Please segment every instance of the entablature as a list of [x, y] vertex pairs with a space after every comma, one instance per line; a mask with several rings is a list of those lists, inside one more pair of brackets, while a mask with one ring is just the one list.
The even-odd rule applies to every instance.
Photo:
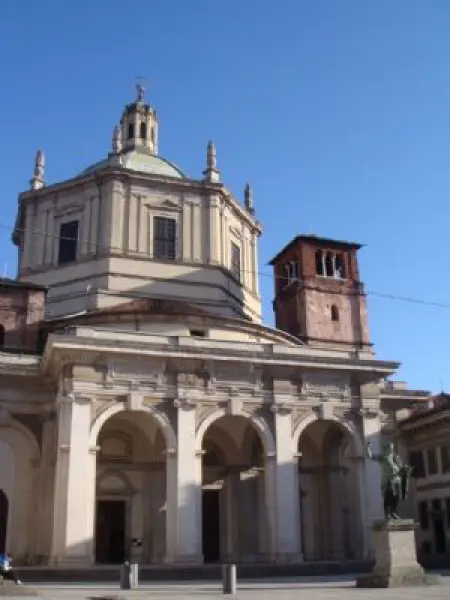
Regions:
[[396, 363], [358, 357], [357, 353], [353, 352], [318, 349], [301, 346], [296, 347], [282, 346], [278, 344], [226, 341], [154, 335], [141, 333], [122, 333], [119, 346], [117, 332], [74, 327], [64, 334], [50, 334], [43, 358], [44, 373], [53, 363], [60, 364], [97, 360], [99, 355], [111, 357], [115, 356], [142, 357], [155, 360], [182, 360], [209, 361], [220, 365], [226, 363], [234, 364], [235, 368], [243, 364], [257, 366], [261, 368], [276, 367], [282, 368], [286, 367], [307, 370], [357, 374], [360, 382], [377, 380], [384, 373], [391, 373], [396, 367]]

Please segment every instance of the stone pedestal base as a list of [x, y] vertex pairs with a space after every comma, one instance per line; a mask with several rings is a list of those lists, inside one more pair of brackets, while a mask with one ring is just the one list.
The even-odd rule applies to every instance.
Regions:
[[413, 520], [399, 520], [397, 521], [375, 521], [373, 528], [373, 538], [376, 563], [372, 572], [358, 577], [356, 585], [361, 588], [379, 588], [413, 586], [420, 586], [440, 583], [439, 578], [429, 578], [417, 561], [414, 532], [416, 526]]

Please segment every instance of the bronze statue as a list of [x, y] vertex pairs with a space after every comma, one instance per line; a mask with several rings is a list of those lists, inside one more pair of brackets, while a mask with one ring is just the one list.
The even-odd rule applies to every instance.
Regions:
[[412, 468], [400, 458], [401, 457], [395, 452], [393, 443], [385, 444], [381, 454], [373, 454], [369, 442], [367, 445], [367, 458], [379, 462], [381, 466], [381, 485], [383, 498], [385, 518], [388, 520], [398, 520], [398, 506], [400, 501], [404, 501], [407, 497], [409, 489], [409, 480]]

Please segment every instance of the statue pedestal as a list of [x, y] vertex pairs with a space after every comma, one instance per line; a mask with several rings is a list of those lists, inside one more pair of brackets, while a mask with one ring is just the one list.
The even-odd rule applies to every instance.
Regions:
[[376, 563], [372, 572], [358, 577], [356, 585], [361, 588], [379, 588], [428, 585], [441, 583], [438, 577], [431, 577], [427, 575], [422, 567], [418, 564], [417, 559], [414, 532], [416, 526], [413, 520], [383, 521], [375, 521], [373, 528], [373, 535]]

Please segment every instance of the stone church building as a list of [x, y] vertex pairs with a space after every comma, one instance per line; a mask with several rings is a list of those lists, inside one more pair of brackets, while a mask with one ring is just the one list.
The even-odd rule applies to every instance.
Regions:
[[158, 117], [139, 88], [136, 100], [125, 107], [108, 156], [66, 181], [46, 185], [43, 152], [38, 152], [30, 189], [20, 194], [13, 240], [18, 249], [18, 280], [0, 280], [0, 550], [7, 549], [19, 563], [81, 566], [120, 563], [128, 555], [132, 538], [142, 539], [142, 546], [134, 551], [141, 564], [197, 564], [232, 560], [244, 563], [342, 561], [370, 557], [371, 551], [370, 524], [382, 514], [379, 467], [364, 459], [367, 440], [377, 452], [382, 435], [390, 435], [396, 409], [416, 402], [426, 395], [387, 381], [399, 364], [376, 357], [371, 341], [364, 290], [358, 271], [357, 244], [309, 236], [298, 236], [273, 257], [276, 329], [262, 324], [258, 274], [258, 239], [263, 229], [257, 220], [250, 185], [245, 188], [242, 202], [221, 182], [213, 143], [208, 144], [205, 170], [201, 179], [192, 179], [158, 153]]

